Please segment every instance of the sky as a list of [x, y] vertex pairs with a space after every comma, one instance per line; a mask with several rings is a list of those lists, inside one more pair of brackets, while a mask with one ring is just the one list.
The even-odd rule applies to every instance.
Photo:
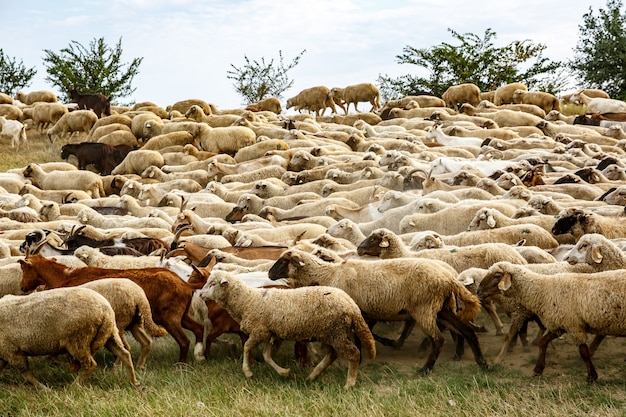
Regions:
[[546, 45], [544, 56], [554, 61], [571, 60], [584, 13], [606, 7], [606, 0], [426, 0], [381, 1], [367, 0], [97, 0], [0, 0], [0, 20], [3, 24], [0, 46], [6, 56], [22, 61], [26, 68], [37, 68], [37, 74], [25, 91], [46, 90], [59, 91], [45, 79], [47, 74], [43, 63], [44, 49], [57, 53], [75, 40], [86, 47], [95, 39], [104, 38], [105, 43], [113, 48], [122, 39], [122, 62], [129, 63], [135, 58], [144, 57], [132, 84], [136, 89], [132, 96], [122, 99], [127, 102], [151, 101], [163, 107], [180, 100], [198, 98], [214, 103], [221, 109], [240, 107], [244, 104], [227, 75], [232, 65], [239, 67], [245, 64], [246, 55], [250, 60], [277, 60], [281, 50], [286, 65], [306, 49], [299, 63], [286, 74], [295, 83], [283, 93], [282, 102], [306, 88], [322, 85], [332, 88], [364, 82], [376, 83], [379, 74], [394, 77], [417, 72], [416, 65], [398, 64], [396, 56], [402, 53], [403, 47], [428, 48], [447, 42], [457, 44], [447, 29], [482, 36], [489, 27], [496, 33], [495, 46], [501, 47], [517, 40], [528, 40]]

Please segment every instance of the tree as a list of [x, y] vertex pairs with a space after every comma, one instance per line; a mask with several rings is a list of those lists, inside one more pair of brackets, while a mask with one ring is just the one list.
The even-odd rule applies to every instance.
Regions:
[[273, 58], [267, 64], [263, 56], [260, 62], [256, 60], [252, 61], [244, 54], [245, 64], [240, 67], [230, 64], [232, 70], [227, 70], [227, 78], [235, 81], [233, 85], [238, 93], [246, 100], [246, 104], [257, 102], [268, 97], [272, 97], [281, 98], [282, 93], [293, 85], [294, 81], [287, 78], [287, 72], [296, 66], [299, 62], [306, 50], [302, 50], [299, 55], [295, 57], [289, 65], [285, 66], [282, 51], [279, 50], [279, 61], [276, 65]]
[[[456, 45], [445, 43], [429, 48], [415, 48], [407, 45], [401, 54], [396, 56], [399, 64], [414, 64], [427, 70], [428, 76], [406, 75], [394, 79], [380, 74], [378, 82], [383, 98], [390, 99], [421, 92], [441, 96], [450, 85], [465, 83], [474, 83], [483, 91], [493, 90], [501, 85], [512, 82], [522, 82], [531, 87], [550, 87], [544, 91], [556, 92], [565, 84], [565, 78], [561, 75], [553, 75], [562, 64], [558, 62], [551, 62], [542, 55], [546, 47], [542, 44], [535, 44], [529, 40], [515, 41], [503, 47], [495, 47], [493, 41], [497, 34], [489, 27], [482, 38], [475, 34], [470, 33], [460, 34], [451, 29], [447, 29], [460, 44]], [[553, 74], [551, 78], [547, 74]], [[525, 68], [521, 69], [523, 63]]]
[[0, 91], [13, 97], [17, 91], [30, 85], [37, 71], [35, 68], [26, 68], [22, 60], [18, 63], [15, 59], [5, 55], [4, 51], [0, 47]]
[[121, 63], [122, 47], [122, 37], [113, 49], [105, 43], [104, 38], [91, 40], [88, 48], [76, 41], [71, 41], [69, 46], [56, 53], [50, 50], [44, 50], [45, 54], [43, 59], [48, 73], [46, 80], [58, 87], [66, 99], [70, 99], [70, 90], [75, 89], [84, 94], [91, 93], [100, 93], [111, 97], [111, 99], [130, 96], [135, 90], [132, 86], [132, 80], [138, 73], [138, 68], [144, 58], [134, 58], [130, 64]]
[[621, 0], [607, 0], [606, 9], [598, 9], [599, 15], [595, 16], [590, 6], [588, 13], [583, 15], [583, 24], [579, 26], [579, 38], [574, 51], [574, 57], [568, 62], [569, 66], [582, 82], [584, 87], [599, 88], [604, 90], [612, 97], [624, 100], [626, 96], [626, 17]]

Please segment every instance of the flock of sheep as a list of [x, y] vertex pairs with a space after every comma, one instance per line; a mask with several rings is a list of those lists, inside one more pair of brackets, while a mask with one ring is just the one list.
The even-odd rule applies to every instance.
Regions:
[[[35, 163], [0, 174], [0, 324], [0, 360], [0, 370], [9, 364], [20, 369], [28, 382], [43, 388], [28, 366], [28, 356], [69, 353], [81, 383], [95, 370], [94, 352], [106, 346], [126, 368], [131, 385], [139, 386], [134, 369], [145, 369], [152, 338], [172, 334], [180, 348], [180, 361], [186, 361], [191, 342], [182, 329], [195, 333], [194, 359], [203, 360], [223, 332], [241, 336], [245, 377], [251, 377], [249, 351], [262, 343], [264, 360], [283, 376], [291, 372], [275, 363], [272, 356], [283, 340], [294, 341], [302, 363], [314, 356], [310, 341], [318, 341], [327, 351], [308, 377], [314, 379], [340, 356], [348, 361], [346, 388], [355, 386], [362, 350], [374, 360], [377, 342], [400, 348], [417, 323], [431, 350], [419, 372], [431, 372], [449, 330], [460, 357], [467, 342], [480, 369], [502, 361], [518, 336], [525, 343], [528, 322], [538, 323], [539, 358], [533, 372], [543, 373], [548, 344], [566, 332], [577, 345], [591, 383], [599, 377], [590, 358], [605, 336], [626, 336], [626, 287], [623, 283], [626, 191], [624, 118], [626, 103], [590, 88], [561, 99], [516, 82], [485, 93], [472, 84], [453, 85], [440, 97], [420, 94], [382, 103], [375, 85], [366, 83], [339, 88], [311, 87], [288, 99], [284, 110], [275, 97], [238, 109], [224, 110], [199, 98], [179, 101], [164, 108], [147, 101], [130, 107], [110, 106], [110, 116], [62, 104], [48, 91], [20, 92], [14, 98], [0, 93], [0, 132], [15, 148], [28, 147], [29, 137], [45, 133], [52, 142], [63, 141], [62, 162]], [[474, 320], [482, 309], [493, 321], [496, 334], [506, 336], [496, 358], [484, 358]], [[375, 322], [403, 322], [403, 333], [394, 341], [375, 334]], [[129, 330], [142, 348], [134, 367], [124, 333]], [[590, 116], [578, 118], [561, 113], [569, 102], [585, 106]], [[507, 335], [499, 314], [511, 316]], [[358, 103], [370, 103], [369, 111], [358, 110]], [[25, 294], [42, 286], [55, 288]], [[596, 336], [588, 346], [587, 334]]]

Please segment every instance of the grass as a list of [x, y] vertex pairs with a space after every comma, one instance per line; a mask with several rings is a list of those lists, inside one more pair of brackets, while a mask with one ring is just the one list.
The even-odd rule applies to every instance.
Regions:
[[[86, 386], [75, 385], [66, 364], [43, 357], [32, 358], [31, 363], [37, 377], [52, 389], [44, 392], [23, 384], [22, 376], [10, 367], [0, 378], [0, 416], [185, 416], [189, 415], [218, 416], [333, 416], [356, 415], [379, 416], [447, 416], [451, 414], [465, 416], [487, 415], [510, 416], [580, 416], [584, 415], [619, 416], [625, 404], [625, 383], [620, 374], [615, 378], [606, 375], [595, 385], [586, 385], [582, 372], [582, 363], [565, 374], [552, 374], [539, 378], [528, 377], [527, 371], [499, 365], [486, 373], [470, 362], [454, 362], [444, 353], [431, 375], [418, 377], [415, 371], [424, 358], [402, 365], [386, 363], [383, 358], [365, 364], [361, 367], [356, 387], [351, 391], [343, 391], [347, 367], [342, 363], [333, 365], [314, 382], [304, 381], [310, 369], [301, 369], [291, 358], [288, 344], [277, 354], [277, 362], [290, 366], [295, 376], [288, 378], [280, 377], [256, 355], [259, 361], [252, 366], [254, 377], [248, 381], [242, 374], [240, 357], [221, 346], [214, 347], [212, 358], [208, 362], [174, 366], [178, 349], [172, 338], [166, 337], [155, 341], [148, 362], [148, 370], [138, 375], [143, 385], [142, 391], [133, 390], [121, 369], [111, 367], [113, 358], [107, 351], [99, 352], [96, 358], [100, 365]], [[138, 345], [132, 340], [134, 358], [138, 353]]]

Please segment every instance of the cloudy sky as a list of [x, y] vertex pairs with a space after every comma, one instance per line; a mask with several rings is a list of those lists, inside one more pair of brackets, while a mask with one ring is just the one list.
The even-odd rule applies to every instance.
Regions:
[[123, 61], [127, 63], [138, 57], [143, 57], [139, 75], [134, 79], [135, 93], [127, 101], [153, 101], [161, 107], [186, 98], [200, 98], [224, 108], [240, 107], [243, 103], [227, 76], [230, 65], [242, 66], [245, 55], [252, 60], [277, 58], [281, 50], [287, 64], [303, 50], [307, 49], [299, 64], [288, 73], [295, 85], [283, 94], [283, 100], [306, 88], [317, 85], [342, 86], [363, 82], [375, 82], [381, 73], [394, 77], [416, 71], [416, 66], [397, 64], [396, 57], [407, 44], [416, 48], [428, 48], [444, 42], [454, 42], [447, 29], [480, 35], [489, 27], [496, 32], [495, 46], [504, 46], [513, 41], [526, 39], [547, 45], [544, 55], [553, 60], [565, 60], [571, 57], [578, 37], [582, 17], [591, 7], [597, 16], [597, 9], [606, 7], [606, 0], [409, 0], [397, 1], [353, 0], [97, 0], [0, 0], [0, 19], [4, 26], [0, 46], [6, 55], [37, 69], [37, 75], [26, 91], [42, 89], [55, 90], [45, 79], [46, 73], [43, 63], [44, 49], [58, 52], [75, 40], [87, 47], [92, 40], [102, 37], [112, 47], [122, 38]]

